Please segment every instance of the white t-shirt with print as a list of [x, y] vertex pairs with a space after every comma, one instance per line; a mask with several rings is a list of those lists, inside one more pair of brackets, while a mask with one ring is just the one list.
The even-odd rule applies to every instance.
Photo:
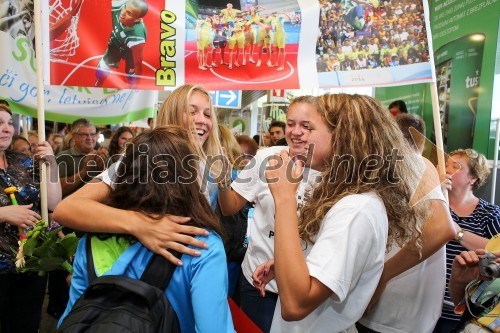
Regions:
[[[288, 147], [276, 146], [259, 150], [254, 158], [240, 173], [235, 181], [231, 185], [232, 189], [248, 201], [251, 202], [255, 201], [255, 209], [253, 215], [253, 223], [249, 223], [248, 229], [249, 241], [248, 247], [242, 265], [242, 270], [245, 277], [250, 284], [252, 284], [252, 275], [256, 268], [270, 259], [274, 258], [274, 219], [275, 211], [274, 200], [268, 186], [265, 176], [265, 171], [270, 157], [284, 150], [288, 151]], [[304, 175], [297, 192], [297, 196], [298, 210], [303, 205], [305, 196], [312, 194], [315, 182], [320, 182], [321, 172], [308, 168], [304, 168]], [[266, 290], [277, 293], [277, 284], [274, 280], [266, 285]]]
[[377, 286], [383, 269], [385, 252], [388, 233], [388, 220], [386, 210], [381, 198], [374, 192], [350, 195], [340, 200], [328, 211], [316, 236], [314, 245], [309, 245], [304, 252], [310, 276], [314, 277], [334, 292], [330, 297], [304, 319], [299, 321], [289, 322], [282, 319], [280, 301], [278, 301], [273, 318], [271, 333], [334, 332], [356, 332], [353, 326], [361, 317]]
[[[432, 332], [437, 321], [440, 317], [446, 282], [446, 248], [444, 246], [427, 259], [392, 279], [387, 285], [379, 300], [371, 312], [359, 321], [362, 325], [378, 332], [399, 333], [428, 333]], [[439, 185], [423, 200], [445, 200]], [[394, 246], [386, 256], [386, 261], [400, 251], [400, 247]]]

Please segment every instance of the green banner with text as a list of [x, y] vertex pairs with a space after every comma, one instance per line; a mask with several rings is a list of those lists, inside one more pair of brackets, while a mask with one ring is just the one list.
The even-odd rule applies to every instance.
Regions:
[[389, 105], [394, 101], [399, 100], [403, 100], [407, 107], [408, 112], [414, 114], [421, 116], [423, 116], [424, 108], [424, 101], [425, 93], [424, 84], [414, 84], [416, 85], [411, 85], [387, 88], [379, 88], [375, 89], [375, 98], [380, 101], [380, 102], [385, 109], [388, 109]]
[[[431, 31], [432, 31], [440, 114], [442, 123], [443, 141], [447, 152], [462, 148], [472, 148], [486, 155], [489, 159], [493, 158], [492, 140], [494, 139], [494, 132], [490, 131], [495, 62], [499, 25], [500, 0], [435, 0], [429, 2], [430, 8]], [[432, 107], [426, 107], [426, 113], [432, 113]]]

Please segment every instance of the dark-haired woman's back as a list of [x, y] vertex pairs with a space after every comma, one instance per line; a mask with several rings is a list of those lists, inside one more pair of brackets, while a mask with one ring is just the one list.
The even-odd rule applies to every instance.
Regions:
[[[191, 217], [190, 225], [205, 228], [209, 235], [196, 237], [209, 245], [207, 249], [202, 249], [199, 256], [181, 256], [183, 265], [176, 268], [165, 293], [178, 317], [182, 332], [234, 332], [231, 316], [227, 300], [227, 288], [228, 284], [226, 258], [223, 244], [219, 235], [221, 227], [200, 189], [196, 169], [191, 167], [189, 159], [193, 154], [186, 130], [176, 126], [169, 126], [142, 133], [137, 136], [127, 148], [116, 170], [116, 177], [107, 201], [108, 206], [144, 214], [144, 220], [159, 219], [168, 214], [176, 214]], [[106, 275], [119, 275], [139, 279], [154, 254], [132, 236], [116, 234], [100, 234], [92, 236], [91, 245], [97, 276]], [[68, 305], [59, 323], [60, 324], [89, 285], [87, 274], [86, 240], [81, 240], [75, 256], [74, 269]]]

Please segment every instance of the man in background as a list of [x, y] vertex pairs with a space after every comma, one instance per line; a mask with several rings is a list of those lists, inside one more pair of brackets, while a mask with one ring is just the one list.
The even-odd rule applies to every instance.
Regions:
[[[68, 196], [83, 186], [106, 168], [106, 163], [108, 159], [108, 152], [107, 148], [101, 147], [97, 150], [93, 149], [96, 145], [97, 133], [95, 125], [90, 121], [86, 119], [79, 119], [74, 121], [71, 127], [71, 131], [73, 136], [73, 147], [57, 154], [56, 159], [58, 165], [63, 197]], [[56, 319], [59, 319], [66, 307], [69, 297], [69, 290], [66, 280], [67, 275], [65, 271], [58, 270], [49, 273], [48, 285], [49, 297], [47, 312]], [[68, 228], [62, 228], [65, 234], [75, 231]], [[76, 232], [80, 238], [83, 234]]]
[[77, 120], [72, 124], [71, 128], [73, 136], [73, 148], [60, 152], [56, 158], [59, 168], [59, 173], [61, 184], [63, 197], [66, 197], [82, 187], [106, 168], [106, 164], [108, 157], [108, 151], [106, 147], [101, 147], [97, 150], [93, 150], [96, 144], [97, 134], [96, 127], [91, 121], [82, 118]]
[[270, 124], [269, 131], [271, 138], [271, 146], [276, 146], [279, 140], [285, 137], [285, 129], [286, 125], [284, 122], [278, 121], [274, 121]]

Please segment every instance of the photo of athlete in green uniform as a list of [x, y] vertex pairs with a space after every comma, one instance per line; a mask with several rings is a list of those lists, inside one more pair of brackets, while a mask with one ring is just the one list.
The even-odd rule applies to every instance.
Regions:
[[250, 25], [246, 25], [247, 21], [245, 21], [243, 26], [245, 38], [244, 49], [243, 62], [241, 64], [246, 65], [247, 54], [249, 54], [249, 56], [248, 61], [253, 64], [256, 60], [253, 60], [254, 45], [254, 40], [256, 36], [255, 29]]
[[271, 59], [271, 51], [270, 47], [271, 43], [271, 39], [270, 32], [271, 28], [270, 21], [267, 17], [261, 18], [257, 12], [266, 10], [266, 8], [262, 6], [256, 6], [249, 9], [250, 14], [250, 18], [247, 22], [246, 25], [250, 26], [251, 24], [255, 24], [259, 26], [257, 36], [258, 56], [258, 60], [256, 66], [259, 67], [261, 66], [261, 60], [264, 46], [268, 51], [269, 59], [267, 65], [272, 68]]
[[226, 23], [222, 17], [218, 15], [214, 15], [212, 18], [212, 23], [213, 34], [212, 43], [212, 62], [211, 67], [218, 67], [216, 63], [216, 50], [219, 49], [220, 51], [220, 65], [230, 65], [224, 60], [225, 48], [228, 42], [227, 34], [228, 28], [228, 23]]
[[96, 78], [95, 87], [101, 87], [110, 73], [110, 68], [117, 68], [122, 58], [125, 60], [125, 72], [128, 84], [131, 87], [135, 86], [137, 78], [142, 74], [142, 69], [143, 51], [147, 36], [147, 32], [146, 27], [142, 19], [148, 13], [148, 6], [146, 2], [142, 0], [124, 0], [120, 1], [112, 1], [112, 23], [113, 27], [105, 54], [98, 64], [98, 69], [96, 73]]
[[240, 10], [236, 9], [234, 9], [232, 3], [227, 3], [226, 8], [221, 10], [221, 15], [226, 23], [232, 28], [234, 27], [234, 23], [237, 16], [241, 15], [244, 13]]
[[[299, 47], [302, 27], [300, 23], [302, 15], [300, 1], [296, 0], [247, 0], [243, 1], [223, 0], [187, 0], [187, 3], [196, 3], [196, 9], [186, 22], [185, 47], [185, 67], [191, 69], [185, 72], [186, 82], [201, 83], [211, 87], [215, 90], [223, 90], [230, 84], [236, 84], [254, 89], [258, 86], [270, 86], [276, 81], [285, 82], [289, 87], [296, 86], [299, 80], [297, 63], [300, 51]], [[206, 24], [211, 20], [211, 43], [207, 48], [207, 44], [210, 27]], [[152, 0], [148, 0], [152, 9]]]

